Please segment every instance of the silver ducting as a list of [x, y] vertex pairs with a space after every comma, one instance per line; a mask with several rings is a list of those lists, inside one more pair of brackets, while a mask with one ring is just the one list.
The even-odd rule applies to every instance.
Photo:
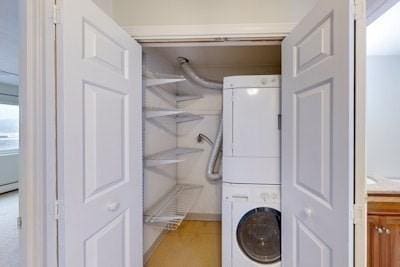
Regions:
[[[214, 171], [218, 162], [218, 157], [222, 156], [222, 133], [223, 129], [222, 118], [220, 118], [219, 126], [217, 136], [212, 148], [207, 167], [207, 178], [212, 181], [216, 181], [222, 178], [222, 169], [220, 164], [218, 171]], [[191, 67], [187, 58], [182, 57], [178, 57], [177, 60], [181, 67], [184, 75], [188, 80], [202, 87], [210, 89], [219, 90], [223, 90], [223, 84], [219, 82], [207, 80], [200, 77], [195, 72]]]
[[209, 89], [222, 90], [223, 86], [223, 84], [219, 82], [207, 80], [200, 77], [195, 72], [190, 65], [188, 59], [183, 57], [178, 57], [177, 60], [181, 67], [183, 71], [185, 77], [189, 80], [190, 80], [196, 84]]
[[207, 178], [213, 181], [220, 180], [222, 177], [221, 165], [220, 164], [219, 169], [216, 173], [214, 171], [218, 162], [218, 157], [223, 155], [222, 154], [221, 152], [222, 148], [222, 138], [223, 128], [222, 119], [220, 119], [218, 132], [217, 133], [216, 139], [212, 148], [209, 159], [207, 167]]

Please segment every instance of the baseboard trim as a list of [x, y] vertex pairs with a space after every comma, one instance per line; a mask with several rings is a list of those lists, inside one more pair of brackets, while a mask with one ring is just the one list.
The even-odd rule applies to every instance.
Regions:
[[16, 183], [12, 183], [3, 185], [0, 186], [0, 194], [4, 193], [18, 189], [18, 182], [14, 182]]
[[221, 214], [202, 213], [188, 213], [185, 219], [186, 220], [207, 221], [221, 221]]
[[158, 237], [153, 243], [149, 249], [144, 253], [143, 258], [144, 263], [147, 263], [151, 257], [162, 241], [165, 237], [165, 236], [168, 232], [167, 230], [163, 230]]

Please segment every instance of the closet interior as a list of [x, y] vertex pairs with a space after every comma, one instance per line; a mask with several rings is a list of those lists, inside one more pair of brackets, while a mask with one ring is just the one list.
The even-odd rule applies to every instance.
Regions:
[[[212, 147], [218, 131], [219, 123], [222, 118], [222, 90], [207, 89], [194, 82], [185, 75], [177, 58], [185, 58], [197, 75], [203, 79], [211, 80], [222, 83], [224, 77], [236, 75], [264, 75], [281, 73], [281, 50], [280, 41], [243, 41], [229, 43], [221, 42], [207, 43], [161, 43], [143, 44], [143, 71], [144, 161], [144, 244], [145, 259], [148, 258], [162, 239], [164, 233], [178, 229], [184, 220], [211, 221], [221, 221], [221, 181], [207, 178], [207, 167]], [[221, 161], [220, 157], [213, 169], [221, 168]]]

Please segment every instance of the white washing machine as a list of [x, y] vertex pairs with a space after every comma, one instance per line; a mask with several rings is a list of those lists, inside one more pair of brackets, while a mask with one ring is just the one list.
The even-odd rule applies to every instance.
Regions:
[[280, 75], [256, 75], [254, 76], [232, 76], [224, 78], [223, 99], [223, 181], [231, 183], [256, 184], [280, 184]]
[[258, 266], [269, 267], [281, 267], [281, 229], [280, 196], [280, 185], [252, 185], [223, 183], [222, 218], [222, 267], [254, 267]]

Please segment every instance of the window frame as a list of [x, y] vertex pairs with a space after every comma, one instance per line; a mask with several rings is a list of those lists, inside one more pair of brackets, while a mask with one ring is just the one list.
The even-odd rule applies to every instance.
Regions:
[[[19, 99], [17, 95], [13, 95], [0, 93], [0, 105], [9, 105], [18, 106], [18, 110], [19, 108]], [[18, 144], [18, 148], [16, 149], [12, 149], [2, 150], [0, 147], [0, 156], [7, 156], [12, 155], [19, 154], [20, 149], [20, 145]], [[20, 122], [20, 114], [18, 118], [19, 124]], [[19, 143], [19, 138], [20, 138], [18, 134], [18, 141]]]

